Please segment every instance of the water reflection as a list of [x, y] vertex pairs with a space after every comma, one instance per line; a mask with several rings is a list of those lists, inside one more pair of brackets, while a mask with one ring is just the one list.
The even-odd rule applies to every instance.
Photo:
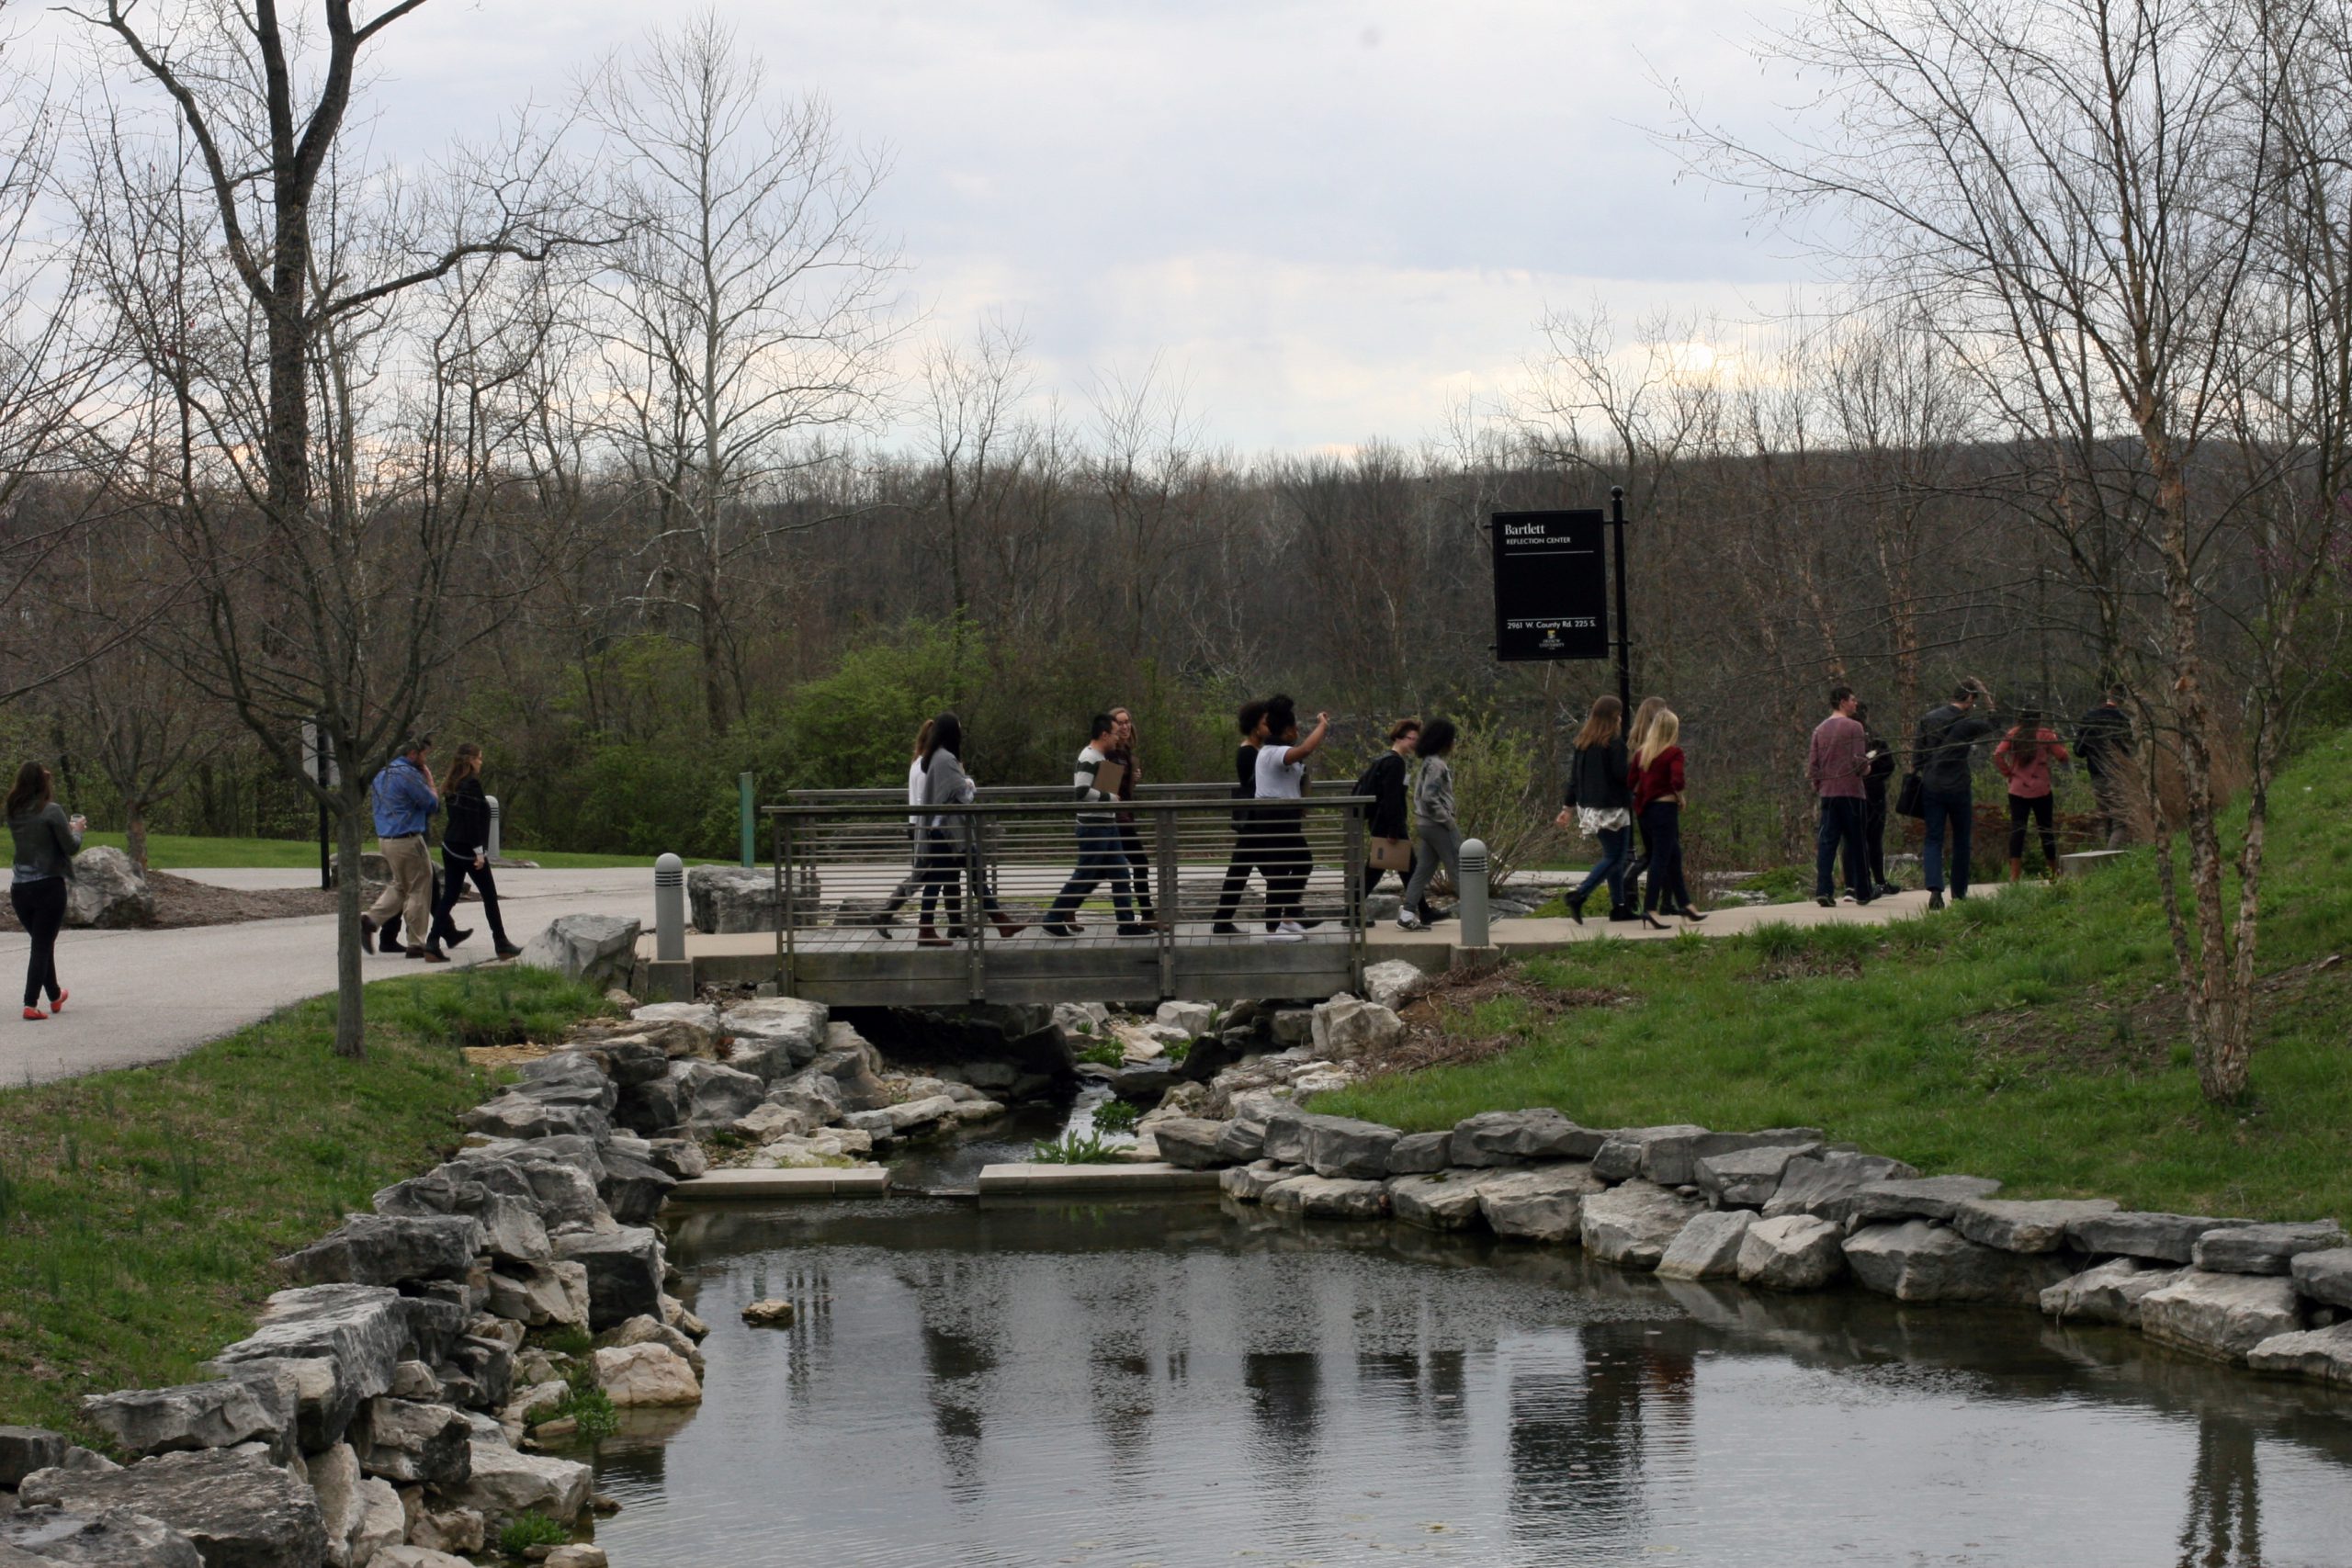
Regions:
[[[1586, 1265], [1580, 1256], [1375, 1227], [1304, 1226], [1251, 1210], [1030, 1204], [1007, 1208], [899, 1201], [696, 1215], [673, 1235], [673, 1253], [713, 1329], [707, 1404], [660, 1438], [631, 1429], [599, 1457], [600, 1482], [629, 1506], [599, 1531], [617, 1568], [777, 1562], [1162, 1565], [1410, 1560], [1533, 1565], [1605, 1563], [1664, 1555], [1679, 1563], [2177, 1562], [2185, 1568], [2352, 1563], [2345, 1497], [2352, 1475], [2352, 1400], [2152, 1352], [2132, 1335], [2053, 1328], [2030, 1314], [1935, 1313], [1860, 1296], [1778, 1297], [1667, 1282]], [[787, 1294], [800, 1309], [790, 1330], [748, 1330], [736, 1314], [757, 1294]]]

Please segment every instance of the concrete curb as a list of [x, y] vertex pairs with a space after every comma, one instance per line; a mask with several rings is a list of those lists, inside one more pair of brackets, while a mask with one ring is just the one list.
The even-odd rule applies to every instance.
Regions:
[[829, 1168], [767, 1169], [732, 1168], [712, 1170], [701, 1177], [679, 1182], [667, 1194], [672, 1201], [721, 1201], [752, 1199], [813, 1199], [887, 1195], [890, 1185], [887, 1169], [876, 1167], [854, 1168]]
[[1213, 1170], [1185, 1170], [1168, 1164], [1121, 1164], [1079, 1165], [1019, 1163], [984, 1167], [978, 1179], [977, 1188], [981, 1196], [1076, 1192], [1147, 1192], [1197, 1191], [1206, 1195], [1216, 1195], [1220, 1190], [1220, 1174]]

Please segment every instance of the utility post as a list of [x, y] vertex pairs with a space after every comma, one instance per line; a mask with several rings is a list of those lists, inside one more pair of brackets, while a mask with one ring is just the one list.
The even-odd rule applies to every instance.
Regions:
[[1619, 693], [1624, 723], [1630, 727], [1634, 709], [1630, 671], [1630, 626], [1626, 569], [1624, 493], [1623, 486], [1612, 486], [1611, 525], [1612, 530], [1611, 553], [1613, 567], [1616, 629], [1615, 644]]

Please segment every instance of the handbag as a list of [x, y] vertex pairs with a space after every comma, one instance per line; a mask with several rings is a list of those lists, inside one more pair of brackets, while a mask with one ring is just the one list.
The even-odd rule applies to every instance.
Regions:
[[1925, 818], [1924, 790], [1918, 773], [1915, 770], [1906, 773], [1899, 788], [1895, 809], [1898, 815], [1917, 818]]
[[1403, 872], [1408, 868], [1412, 854], [1408, 840], [1374, 836], [1369, 839], [1368, 863], [1373, 868], [1384, 872]]

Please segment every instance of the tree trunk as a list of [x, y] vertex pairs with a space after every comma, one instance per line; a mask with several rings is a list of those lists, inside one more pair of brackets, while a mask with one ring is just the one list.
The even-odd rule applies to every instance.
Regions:
[[127, 795], [125, 801], [125, 819], [127, 852], [134, 866], [142, 877], [148, 873], [147, 829], [143, 797], [135, 792]]
[[338, 1056], [355, 1060], [365, 1057], [365, 1028], [360, 930], [361, 901], [364, 878], [361, 873], [361, 800], [346, 784], [330, 808], [334, 815], [339, 860], [337, 876], [337, 1002], [334, 1051]]

